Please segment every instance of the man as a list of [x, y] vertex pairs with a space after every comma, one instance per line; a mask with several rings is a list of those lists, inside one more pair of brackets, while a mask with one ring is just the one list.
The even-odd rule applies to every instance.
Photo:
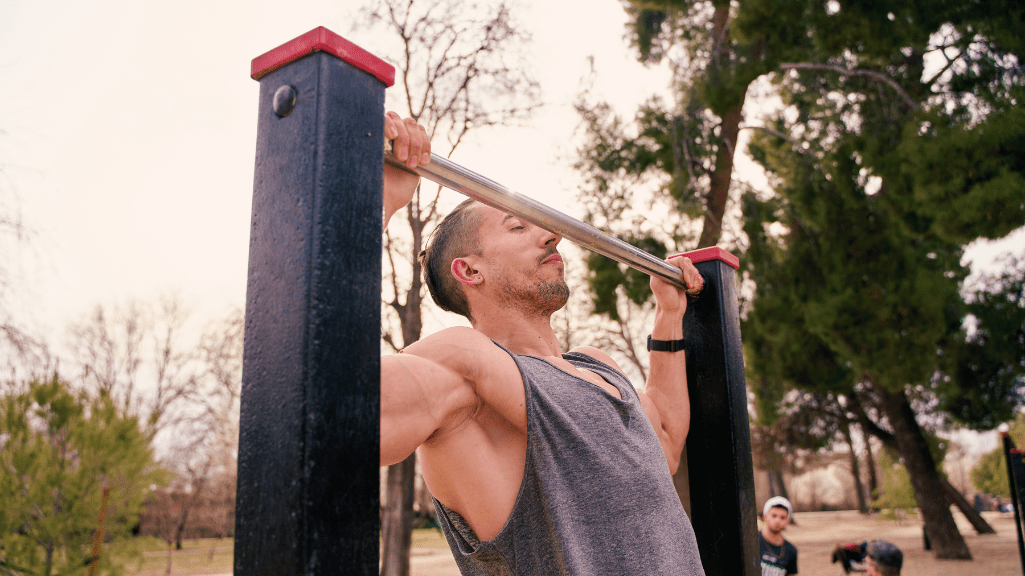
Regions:
[[876, 540], [868, 543], [866, 550], [866, 555], [865, 562], [868, 576], [900, 576], [903, 560], [903, 555], [900, 549], [890, 542], [880, 540]]
[[762, 572], [762, 576], [780, 576], [797, 574], [797, 548], [792, 544], [784, 539], [782, 533], [791, 520], [792, 510], [791, 504], [785, 497], [775, 496], [765, 502], [762, 515], [763, 525], [759, 535], [759, 544]]
[[[381, 465], [399, 462], [415, 450], [452, 552], [463, 574], [703, 575], [693, 531], [671, 482], [690, 426], [684, 351], [652, 351], [646, 389], [636, 392], [612, 358], [593, 347], [579, 347], [563, 355], [549, 319], [568, 300], [563, 261], [557, 250], [561, 237], [513, 215], [467, 200], [448, 215], [433, 234], [421, 258], [426, 282], [438, 306], [467, 316], [473, 328], [448, 328], [410, 345], [399, 354], [382, 358], [381, 423]], [[687, 306], [686, 293], [655, 277], [650, 281], [657, 305], [651, 336], [657, 348], [682, 339], [682, 319]], [[384, 129], [397, 158], [412, 167], [429, 162], [430, 144], [422, 128], [389, 112]], [[419, 178], [389, 166], [385, 175], [385, 222], [411, 199]], [[681, 268], [688, 288], [701, 288], [701, 276], [687, 258], [669, 260]]]

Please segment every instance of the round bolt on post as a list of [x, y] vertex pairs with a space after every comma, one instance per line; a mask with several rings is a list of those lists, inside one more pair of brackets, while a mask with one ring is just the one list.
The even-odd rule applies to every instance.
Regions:
[[289, 85], [284, 85], [277, 89], [273, 97], [272, 107], [277, 116], [283, 118], [288, 116], [295, 106], [297, 99], [297, 94], [295, 89]]

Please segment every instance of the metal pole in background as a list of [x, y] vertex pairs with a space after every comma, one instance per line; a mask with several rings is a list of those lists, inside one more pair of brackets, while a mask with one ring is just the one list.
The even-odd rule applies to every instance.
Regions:
[[380, 319], [384, 104], [385, 89], [394, 79], [394, 68], [324, 28], [318, 28], [253, 60], [252, 77], [261, 81], [246, 309], [236, 514], [235, 574], [239, 576], [377, 574], [380, 523], [379, 484]]

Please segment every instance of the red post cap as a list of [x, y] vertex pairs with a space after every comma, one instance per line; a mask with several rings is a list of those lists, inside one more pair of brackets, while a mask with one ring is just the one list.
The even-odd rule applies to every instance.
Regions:
[[389, 87], [394, 84], [395, 76], [394, 67], [338, 35], [323, 27], [319, 27], [253, 59], [251, 67], [251, 77], [256, 80], [284, 66], [316, 51], [323, 51], [339, 58], [345, 62], [375, 77]]
[[[709, 247], [679, 254], [688, 258], [695, 264], [702, 262], [714, 260], [720, 260], [735, 269], [739, 269], [739, 258], [736, 256], [718, 247]], [[678, 255], [672, 255], [671, 258]]]

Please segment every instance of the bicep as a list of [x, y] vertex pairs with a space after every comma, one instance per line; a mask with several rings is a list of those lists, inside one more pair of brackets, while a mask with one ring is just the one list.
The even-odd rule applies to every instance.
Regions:
[[380, 465], [387, 465], [402, 461], [436, 432], [455, 425], [472, 412], [477, 402], [475, 391], [460, 374], [434, 361], [409, 354], [381, 357], [381, 368]]

